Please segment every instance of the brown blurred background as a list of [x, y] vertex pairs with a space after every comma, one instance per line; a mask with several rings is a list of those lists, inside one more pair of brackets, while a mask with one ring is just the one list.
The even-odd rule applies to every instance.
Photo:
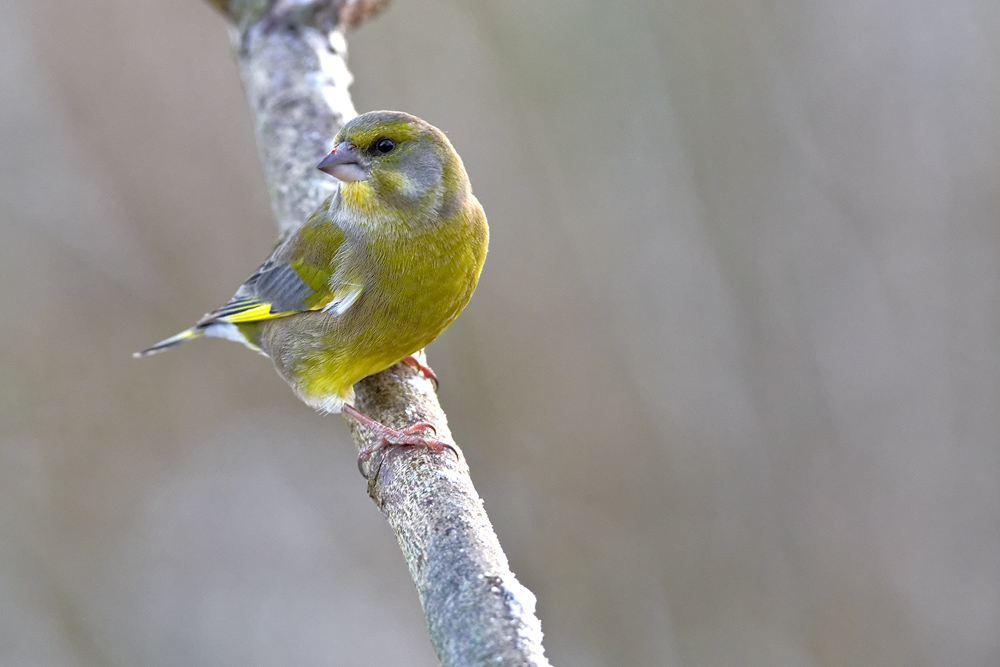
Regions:
[[[492, 248], [478, 294], [462, 318], [429, 350], [445, 407], [517, 575], [537, 594], [548, 653], [556, 666], [996, 666], [1000, 661], [1000, 10], [996, 2], [659, 0], [517, 3], [397, 0], [387, 12], [349, 37], [357, 109], [404, 108], [446, 129], [467, 165], [492, 227]], [[6, 667], [121, 666], [434, 665], [419, 606], [391, 532], [368, 499], [342, 419], [317, 415], [298, 401], [265, 360], [235, 345], [208, 340], [141, 362], [129, 353], [175, 332], [226, 299], [266, 255], [276, 235], [223, 19], [197, 0], [3, 0], [0, 11], [0, 663]]]

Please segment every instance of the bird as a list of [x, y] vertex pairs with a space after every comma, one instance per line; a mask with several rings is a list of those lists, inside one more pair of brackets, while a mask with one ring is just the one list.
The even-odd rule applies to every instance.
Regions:
[[337, 189], [242, 284], [228, 303], [206, 315], [191, 327], [133, 355], [141, 358], [203, 336], [234, 340], [270, 358], [277, 371], [304, 403], [323, 413], [343, 413], [367, 427], [375, 437], [359, 454], [359, 469], [377, 449], [391, 445], [423, 445], [439, 451], [452, 446], [426, 434], [436, 435], [433, 425], [421, 421], [396, 431], [361, 412], [355, 405], [354, 384], [403, 360], [436, 382], [435, 374], [414, 355], [439, 336], [455, 320], [475, 292], [487, 253], [489, 230], [484, 210], [474, 195], [461, 157], [441, 130], [413, 115], [397, 111], [373, 111], [360, 115], [344, 125], [333, 139], [333, 149], [316, 167], [339, 180]]

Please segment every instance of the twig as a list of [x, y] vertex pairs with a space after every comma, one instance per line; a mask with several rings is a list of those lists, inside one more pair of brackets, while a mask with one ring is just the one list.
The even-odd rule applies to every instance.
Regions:
[[[375, 454], [370, 461], [368, 491], [396, 533], [426, 615], [432, 643], [444, 666], [489, 665], [547, 665], [533, 594], [516, 580], [473, 485], [464, 457], [417, 447], [388, 448]], [[338, 128], [356, 115], [347, 89], [353, 79], [346, 65], [346, 43], [342, 31], [380, 11], [387, 2], [383, 0], [208, 0], [229, 17], [243, 81], [254, 120], [259, 151], [281, 237], [289, 235], [336, 186], [314, 170], [316, 162], [327, 153]], [[356, 385], [357, 408], [392, 428], [399, 428], [420, 420], [436, 425], [439, 439], [454, 442], [432, 384], [407, 366], [397, 365]], [[365, 430], [351, 420], [353, 438], [360, 449], [367, 444]]]

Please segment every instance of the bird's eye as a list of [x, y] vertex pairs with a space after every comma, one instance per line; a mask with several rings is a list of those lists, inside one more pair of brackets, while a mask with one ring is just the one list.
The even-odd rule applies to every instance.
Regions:
[[392, 139], [386, 138], [380, 138], [375, 144], [375, 148], [379, 153], [386, 154], [390, 152], [395, 148], [396, 144]]

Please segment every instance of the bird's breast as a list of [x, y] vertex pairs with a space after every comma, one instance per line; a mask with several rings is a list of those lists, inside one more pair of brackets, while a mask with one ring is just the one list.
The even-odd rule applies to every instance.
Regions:
[[281, 373], [307, 402], [318, 405], [327, 396], [349, 396], [355, 382], [386, 368], [429, 344], [455, 319], [468, 302], [476, 287], [486, 251], [485, 219], [479, 228], [463, 219], [461, 224], [440, 227], [402, 237], [369, 239], [364, 272], [368, 276], [364, 290], [354, 304], [342, 314], [306, 313], [274, 321], [275, 334], [269, 337], [269, 353]]

